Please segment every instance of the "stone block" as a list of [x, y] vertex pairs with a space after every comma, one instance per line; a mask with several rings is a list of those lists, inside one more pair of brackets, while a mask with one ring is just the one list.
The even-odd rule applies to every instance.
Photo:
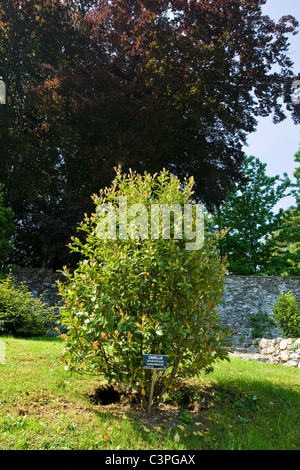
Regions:
[[294, 367], [298, 367], [298, 362], [293, 360], [289, 360], [284, 364], [287, 366]]
[[285, 350], [281, 352], [279, 356], [278, 356], [281, 361], [283, 362], [287, 362], [289, 359], [289, 352], [286, 350]]

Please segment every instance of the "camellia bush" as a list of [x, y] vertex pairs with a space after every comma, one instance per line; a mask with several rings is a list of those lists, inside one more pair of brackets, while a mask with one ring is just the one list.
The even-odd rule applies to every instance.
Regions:
[[[62, 336], [65, 341], [64, 358], [67, 369], [102, 375], [111, 384], [122, 384], [137, 390], [143, 407], [148, 408], [152, 371], [143, 367], [142, 354], [162, 354], [168, 356], [168, 369], [157, 373], [152, 403], [158, 405], [165, 391], [187, 378], [196, 376], [205, 370], [209, 370], [217, 360], [227, 359], [230, 346], [230, 332], [222, 326], [217, 307], [222, 297], [226, 265], [216, 249], [219, 237], [226, 233], [206, 235], [197, 249], [190, 249], [191, 236], [184, 232], [181, 238], [178, 228], [183, 221], [187, 228], [188, 222], [184, 215], [184, 206], [193, 204], [192, 226], [196, 229], [196, 205], [192, 199], [193, 178], [182, 182], [165, 171], [155, 175], [133, 173], [123, 174], [119, 168], [110, 187], [100, 191], [99, 195], [92, 195], [96, 211], [90, 216], [86, 216], [80, 227], [85, 234], [84, 241], [73, 237], [70, 247], [71, 251], [79, 252], [82, 258], [76, 270], [71, 273], [65, 266], [66, 281], [58, 283], [63, 302], [60, 313], [60, 321], [66, 332]], [[145, 225], [138, 226], [137, 220], [149, 220], [154, 207], [163, 207], [164, 204], [182, 209], [182, 221], [174, 216], [174, 223], [170, 224], [170, 238], [166, 236], [166, 231], [154, 238], [146, 232]], [[120, 197], [127, 202], [127, 225], [124, 225], [124, 215], [121, 211]], [[163, 217], [159, 217], [160, 228], [165, 229]], [[108, 209], [104, 215], [103, 207]], [[133, 215], [132, 206], [136, 211]]]

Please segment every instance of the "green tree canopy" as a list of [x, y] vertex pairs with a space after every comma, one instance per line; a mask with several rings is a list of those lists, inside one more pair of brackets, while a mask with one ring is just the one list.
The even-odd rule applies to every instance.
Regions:
[[[300, 166], [294, 170], [294, 176], [296, 179], [296, 183], [292, 185], [292, 193], [296, 200], [296, 204], [286, 210], [282, 221], [281, 228], [273, 233], [269, 238], [268, 242], [268, 246], [270, 250], [270, 257], [266, 266], [266, 273], [272, 275], [285, 275], [300, 276]], [[300, 163], [300, 150], [294, 156], [296, 163]]]
[[270, 246], [266, 241], [270, 235], [281, 227], [284, 212], [281, 208], [278, 213], [274, 213], [274, 207], [286, 194], [291, 183], [286, 173], [282, 179], [278, 175], [273, 177], [268, 176], [265, 171], [266, 165], [253, 156], [245, 157], [243, 165], [244, 173], [249, 181], [245, 184], [237, 184], [221, 206], [213, 214], [213, 223], [220, 229], [230, 229], [227, 235], [220, 243], [221, 254], [228, 257], [229, 273], [247, 275], [265, 273], [266, 264], [270, 255]]
[[300, 154], [300, 150], [298, 150], [294, 157], [296, 163], [299, 163], [299, 164], [298, 168], [297, 166], [294, 172], [294, 177], [296, 178], [296, 182], [295, 186], [294, 195], [296, 199], [296, 202], [297, 206], [300, 206]]

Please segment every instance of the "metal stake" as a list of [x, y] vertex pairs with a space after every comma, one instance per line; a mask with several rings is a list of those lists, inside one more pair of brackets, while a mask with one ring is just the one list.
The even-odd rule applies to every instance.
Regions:
[[151, 413], [151, 409], [153, 396], [155, 380], [156, 376], [156, 369], [153, 369], [152, 380], [150, 392], [148, 407], [148, 417], [150, 417]]

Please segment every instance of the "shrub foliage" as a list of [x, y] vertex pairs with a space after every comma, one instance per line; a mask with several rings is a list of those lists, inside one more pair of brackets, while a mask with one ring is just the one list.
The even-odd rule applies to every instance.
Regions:
[[118, 170], [112, 185], [93, 197], [97, 213], [85, 217], [80, 227], [86, 236], [84, 242], [74, 237], [69, 249], [81, 253], [82, 259], [75, 271], [71, 272], [65, 267], [66, 283], [59, 282], [59, 288], [64, 301], [60, 314], [61, 323], [66, 328], [64, 358], [69, 369], [103, 375], [110, 384], [123, 383], [137, 390], [144, 408], [148, 406], [150, 385], [152, 374], [151, 370], [143, 369], [142, 354], [163, 354], [168, 356], [168, 370], [158, 372], [154, 390], [154, 403], [158, 403], [165, 391], [186, 377], [198, 375], [204, 369], [209, 369], [216, 360], [228, 358], [229, 338], [228, 331], [222, 328], [217, 306], [222, 296], [226, 263], [222, 261], [216, 248], [219, 237], [225, 234], [206, 236], [201, 250], [186, 250], [186, 238], [155, 239], [135, 237], [107, 239], [96, 236], [101, 215], [97, 209], [101, 203], [110, 203], [115, 207], [118, 223], [120, 214], [118, 204], [119, 196], [127, 197], [128, 207], [135, 203], [143, 203], [150, 210], [150, 203], [165, 204], [179, 203], [181, 207], [192, 202], [193, 178], [182, 182], [165, 171], [152, 176], [146, 173], [142, 176], [132, 172], [125, 174]]
[[285, 294], [281, 293], [277, 301], [273, 307], [273, 311], [274, 319], [278, 326], [287, 337], [300, 337], [300, 306], [295, 297], [290, 291]]
[[42, 336], [46, 334], [52, 313], [52, 308], [42, 301], [42, 298], [38, 299], [34, 298], [24, 283], [19, 286], [15, 286], [13, 276], [8, 276], [0, 281], [0, 334], [11, 335], [19, 337], [27, 337]]

